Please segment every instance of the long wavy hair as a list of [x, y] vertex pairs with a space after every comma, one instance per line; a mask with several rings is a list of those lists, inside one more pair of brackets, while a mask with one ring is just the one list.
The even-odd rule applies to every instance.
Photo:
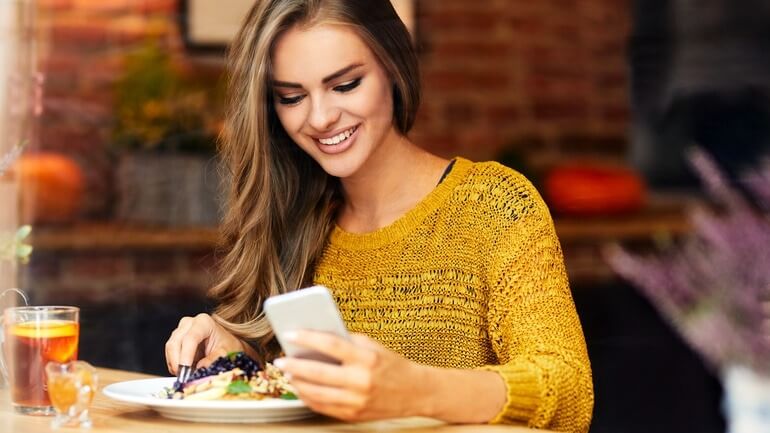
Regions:
[[345, 25], [353, 29], [371, 49], [393, 82], [393, 123], [398, 133], [405, 135], [411, 129], [419, 104], [420, 95], [418, 61], [408, 32], [388, 0], [258, 0], [249, 13], [228, 54], [228, 108], [219, 147], [229, 183], [227, 209], [222, 226], [222, 254], [219, 282], [209, 290], [209, 295], [217, 304], [213, 317], [229, 331], [253, 345], [264, 357], [274, 350], [273, 334], [262, 312], [262, 303], [269, 296], [288, 292], [311, 284], [314, 269], [332, 229], [341, 199], [339, 180], [326, 174], [321, 167], [292, 141], [281, 125], [274, 108], [273, 94], [270, 84], [272, 78], [271, 53], [278, 38], [293, 26], [308, 27], [323, 23]]

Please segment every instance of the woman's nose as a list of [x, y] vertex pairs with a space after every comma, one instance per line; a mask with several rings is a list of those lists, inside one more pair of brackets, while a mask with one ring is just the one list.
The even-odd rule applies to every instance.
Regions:
[[340, 117], [341, 110], [327, 103], [321, 98], [313, 102], [308, 121], [311, 127], [318, 131], [325, 131], [331, 129], [339, 119]]

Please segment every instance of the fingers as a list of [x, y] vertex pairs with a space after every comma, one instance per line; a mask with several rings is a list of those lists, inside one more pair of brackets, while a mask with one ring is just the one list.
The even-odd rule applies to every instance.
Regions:
[[311, 349], [346, 363], [351, 363], [361, 361], [368, 357], [368, 350], [363, 350], [354, 343], [336, 335], [330, 333], [306, 330], [300, 330], [284, 336], [284, 338], [293, 343], [304, 348]]
[[362, 334], [351, 334], [351, 341], [356, 345], [360, 347], [376, 350], [380, 350], [383, 346], [379, 343], [366, 335]]
[[204, 342], [212, 335], [214, 328], [213, 320], [206, 314], [199, 314], [194, 319], [184, 335], [181, 339], [179, 353], [178, 364], [191, 366], [194, 365], [200, 345]]
[[290, 376], [292, 384], [296, 381], [301, 381], [305, 383], [312, 383], [320, 385], [344, 388], [361, 389], [365, 387], [365, 382], [357, 370], [346, 368], [336, 365], [323, 362], [296, 358], [281, 358], [274, 361], [274, 365]]
[[310, 409], [315, 412], [321, 414], [334, 418], [349, 422], [362, 421], [367, 420], [360, 416], [361, 411], [354, 409], [350, 406], [340, 405], [334, 405], [320, 401], [307, 401], [303, 400]]
[[293, 378], [291, 384], [297, 391], [299, 397], [312, 408], [327, 408], [327, 414], [334, 416], [338, 416], [346, 408], [361, 408], [365, 407], [365, 398], [361, 395], [344, 389], [325, 386], [316, 384]]
[[177, 370], [179, 363], [179, 354], [181, 346], [181, 342], [184, 335], [192, 324], [193, 318], [191, 317], [183, 317], [180, 321], [177, 327], [170, 336], [165, 345], [165, 354], [168, 371], [173, 375], [177, 375]]
[[214, 324], [210, 316], [206, 314], [200, 314], [195, 317], [185, 317], [181, 319], [178, 326], [172, 333], [165, 346], [166, 361], [168, 370], [171, 374], [176, 375], [179, 364], [191, 366], [194, 365], [196, 357], [200, 357], [202, 351], [201, 344], [212, 335]]
[[226, 356], [228, 352], [224, 348], [219, 348], [214, 350], [198, 361], [195, 367], [196, 368], [206, 367], [220, 357]]

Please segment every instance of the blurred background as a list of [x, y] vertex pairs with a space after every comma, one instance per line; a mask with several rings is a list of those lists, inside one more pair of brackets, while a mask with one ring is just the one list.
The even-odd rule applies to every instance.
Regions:
[[[594, 374], [596, 402], [592, 432], [670, 431], [719, 432], [725, 428], [720, 409], [721, 386], [713, 373], [637, 290], [615, 276], [602, 257], [602, 249], [614, 242], [641, 252], [688, 232], [687, 208], [704, 197], [683, 158], [684, 150], [696, 143], [713, 153], [730, 176], [756, 161], [768, 144], [768, 61], [770, 9], [766, 1], [562, 0], [412, 0], [394, 2], [412, 30], [422, 66], [423, 103], [411, 137], [416, 143], [442, 156], [498, 161], [522, 172], [534, 182], [550, 206], [563, 248], [573, 294], [585, 331]], [[36, 304], [73, 304], [82, 307], [80, 358], [101, 366], [164, 374], [163, 344], [180, 317], [210, 309], [204, 293], [212, 283], [221, 200], [214, 141], [221, 125], [224, 47], [251, 1], [247, 0], [0, 0], [0, 174], [0, 229], [12, 237], [17, 227], [30, 224], [31, 235], [11, 242], [33, 248], [0, 260], [0, 288], [21, 286]]]

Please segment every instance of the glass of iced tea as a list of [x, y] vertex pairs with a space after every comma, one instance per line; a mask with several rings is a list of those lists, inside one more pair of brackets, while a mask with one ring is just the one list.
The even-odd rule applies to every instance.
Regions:
[[34, 306], [7, 308], [3, 315], [3, 357], [11, 390], [11, 402], [17, 411], [24, 414], [49, 415], [55, 414], [48, 395], [45, 367], [49, 362], [64, 363], [77, 359], [79, 332], [79, 308], [67, 306]]

